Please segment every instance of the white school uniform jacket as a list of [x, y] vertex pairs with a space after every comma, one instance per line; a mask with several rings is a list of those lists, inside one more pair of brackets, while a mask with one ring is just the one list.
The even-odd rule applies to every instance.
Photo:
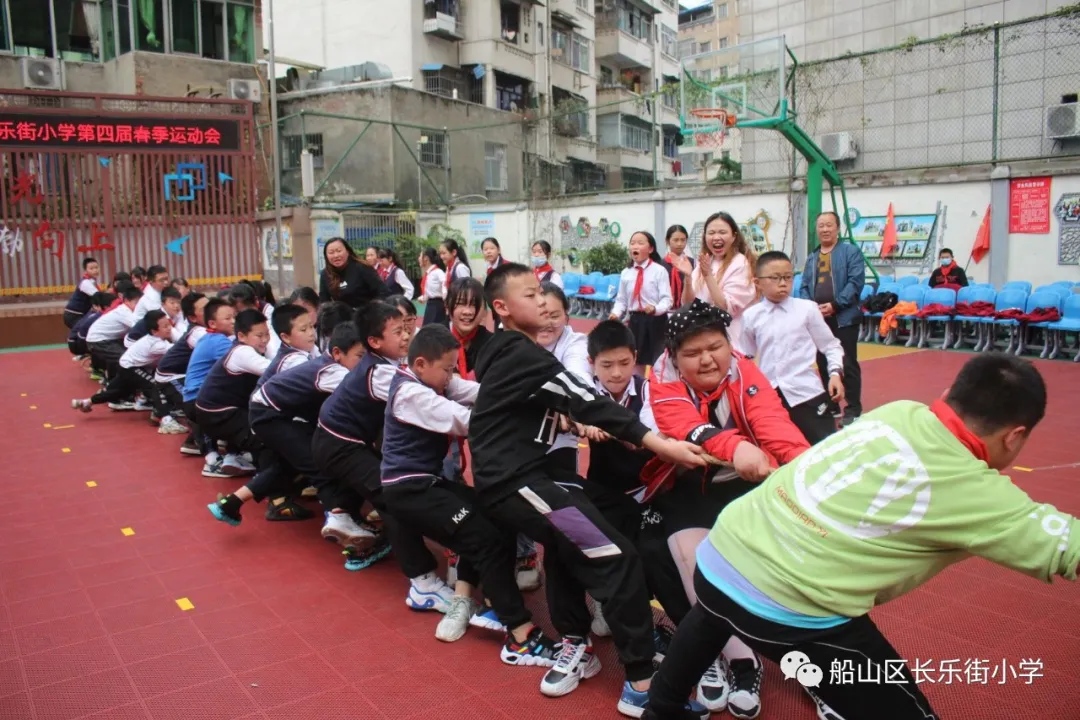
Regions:
[[424, 290], [422, 299], [426, 302], [433, 299], [445, 299], [446, 293], [446, 272], [433, 265], [429, 267], [426, 275], [426, 279], [423, 284]]
[[142, 318], [145, 314], [151, 310], [158, 310], [162, 309], [161, 293], [148, 283], [144, 288], [142, 296], [134, 309], [134, 320], [137, 321]]
[[88, 331], [86, 339], [87, 343], [97, 343], [122, 339], [136, 322], [133, 310], [122, 304], [109, 311], [93, 322]]
[[127, 349], [121, 357], [119, 363], [122, 368], [154, 367], [171, 347], [172, 343], [166, 340], [153, 335], [147, 334], [138, 340]]
[[[623, 270], [620, 276], [619, 287], [611, 314], [621, 317], [630, 312], [639, 312], [651, 304], [655, 309], [655, 315], [665, 315], [671, 310], [673, 302], [669, 272], [665, 266], [650, 259]], [[639, 273], [640, 267], [643, 278], [640, 299], [634, 298], [634, 291]]]
[[[566, 369], [587, 385], [592, 386], [593, 382], [593, 373], [589, 362], [587, 344], [588, 338], [586, 334], [576, 332], [568, 324], [564, 329], [562, 334], [554, 344], [546, 347]], [[548, 452], [568, 447], [577, 449], [579, 441], [577, 435], [570, 433], [559, 433]]]
[[442, 290], [442, 297], [444, 300], [447, 296], [449, 287], [455, 280], [465, 278], [472, 277], [470, 268], [460, 261], [456, 261], [450, 270], [449, 275], [444, 271], [444, 282]]

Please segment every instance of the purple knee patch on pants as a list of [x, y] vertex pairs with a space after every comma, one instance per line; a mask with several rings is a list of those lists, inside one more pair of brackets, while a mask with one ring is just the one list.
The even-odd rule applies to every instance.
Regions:
[[622, 554], [620, 549], [590, 520], [577, 507], [567, 507], [551, 511], [546, 518], [565, 536], [569, 539], [589, 558], [597, 558]]

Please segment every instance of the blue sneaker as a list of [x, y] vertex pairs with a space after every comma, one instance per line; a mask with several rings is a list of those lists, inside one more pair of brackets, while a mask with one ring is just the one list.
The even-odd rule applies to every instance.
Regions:
[[225, 512], [221, 502], [217, 502], [211, 503], [207, 506], [212, 515], [218, 520], [233, 526], [239, 526], [241, 523], [241, 517], [232, 517]]
[[[648, 691], [636, 691], [628, 680], [624, 685], [617, 709], [624, 716], [635, 718], [642, 718], [645, 714], [648, 701]], [[711, 714], [705, 707], [691, 699], [684, 708], [684, 713], [679, 717], [690, 718], [698, 718], [702, 720], [708, 720]]]
[[345, 569], [349, 571], [357, 571], [362, 570], [372, 565], [388, 556], [391, 551], [391, 546], [387, 543], [367, 551], [356, 551], [348, 549], [342, 553], [346, 556]]
[[487, 607], [476, 613], [470, 618], [469, 625], [506, 634], [507, 630], [491, 607]]

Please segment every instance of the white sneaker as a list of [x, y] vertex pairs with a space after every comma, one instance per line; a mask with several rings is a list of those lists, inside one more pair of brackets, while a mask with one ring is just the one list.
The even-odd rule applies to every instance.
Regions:
[[763, 678], [763, 667], [760, 662], [752, 659], [736, 659], [727, 661], [727, 680], [730, 691], [727, 701], [727, 710], [732, 716], [741, 720], [752, 720], [760, 714], [761, 708], [760, 690]]
[[451, 600], [450, 606], [445, 615], [436, 627], [435, 638], [444, 642], [455, 642], [463, 637], [470, 623], [470, 619], [479, 607], [477, 603], [470, 597], [455, 596]]
[[111, 402], [107, 404], [109, 408], [114, 411], [131, 411], [135, 409], [135, 403], [129, 402]]
[[72, 399], [71, 404], [73, 409], [78, 410], [84, 413], [88, 413], [92, 411], [92, 402], [88, 399]]
[[326, 512], [324, 525], [321, 531], [322, 537], [333, 542], [362, 551], [374, 544], [376, 537], [374, 533], [356, 523], [348, 513], [340, 513]]
[[454, 591], [434, 573], [430, 573], [410, 580], [410, 588], [405, 601], [409, 608], [418, 611], [425, 611], [432, 610], [442, 613], [447, 613], [454, 597]]
[[593, 635], [600, 637], [609, 637], [612, 633], [602, 613], [602, 604], [594, 600], [593, 607], [593, 619], [591, 625], [591, 631]]
[[205, 462], [202, 471], [203, 477], [218, 478], [228, 478], [232, 476], [223, 471], [222, 466], [222, 456], [216, 452], [211, 452], [205, 458]]
[[229, 453], [224, 456], [221, 463], [221, 471], [228, 477], [235, 477], [254, 474], [255, 468], [253, 464], [243, 459], [240, 455]]
[[141, 412], [145, 411], [150, 411], [153, 409], [153, 405], [143, 397], [139, 397], [134, 404], [132, 410]]
[[730, 690], [726, 665], [721, 658], [716, 658], [701, 678], [697, 687], [696, 700], [707, 709], [712, 712], [720, 712], [727, 708]]
[[594, 653], [589, 639], [573, 636], [563, 636], [561, 644], [561, 648], [554, 666], [545, 674], [540, 687], [541, 693], [552, 698], [566, 695], [574, 691], [582, 680], [592, 678], [601, 671], [601, 663]]
[[529, 556], [518, 558], [516, 563], [515, 576], [516, 582], [520, 591], [523, 592], [533, 591], [539, 588], [541, 584], [541, 578], [536, 555], [529, 555]]
[[187, 434], [188, 430], [171, 416], [163, 417], [158, 429], [158, 433], [164, 435], [172, 435]]

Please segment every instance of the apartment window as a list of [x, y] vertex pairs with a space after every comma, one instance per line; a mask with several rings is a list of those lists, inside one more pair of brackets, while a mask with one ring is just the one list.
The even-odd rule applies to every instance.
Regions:
[[544, 45], [544, 27], [543, 23], [538, 22], [537, 25], [538, 31], [537, 36], [538, 42], [541, 47]]
[[591, 65], [590, 61], [591, 53], [589, 42], [586, 38], [573, 33], [572, 40], [572, 45], [571, 66], [581, 72], [588, 73]]
[[678, 58], [682, 59], [694, 55], [696, 50], [696, 41], [692, 39], [680, 40], [678, 46]]
[[614, 85], [615, 82], [613, 69], [607, 66], [601, 66], [600, 71], [601, 87], [608, 87]]
[[172, 0], [171, 28], [172, 32], [172, 52], [198, 55], [200, 51], [199, 36], [199, 0]]
[[626, 0], [617, 0], [616, 9], [616, 22], [618, 29], [638, 39], [650, 44], [654, 43], [651, 15], [645, 13], [637, 7], [629, 4]]
[[323, 168], [323, 137], [321, 133], [317, 134], [298, 135], [294, 134], [281, 136], [282, 148], [282, 170], [299, 170], [302, 165], [301, 161], [302, 153], [305, 148], [311, 152], [313, 157], [313, 167], [317, 169]]
[[678, 10], [677, 4], [676, 0], [663, 0], [664, 5], [673, 10]]
[[591, 69], [590, 61], [591, 55], [589, 40], [575, 33], [557, 28], [553, 28], [551, 46], [554, 58], [563, 63], [583, 73], [589, 73]]
[[200, 0], [201, 55], [208, 58], [222, 60], [226, 59], [225, 24], [226, 13], [224, 4], [211, 0]]
[[716, 6], [716, 16], [720, 19], [726, 19], [728, 16], [728, 3], [724, 3]]
[[718, 49], [724, 49], [728, 47], [728, 37], [724, 37], [719, 39], [718, 44]]
[[446, 166], [446, 134], [442, 132], [429, 131], [424, 131], [423, 137], [427, 138], [426, 142], [422, 142], [420, 146], [420, 162], [425, 165], [442, 168]]
[[676, 141], [676, 133], [664, 133], [663, 138], [663, 154], [665, 158], [674, 159], [678, 158], [678, 147]]
[[487, 190], [502, 191], [508, 190], [507, 150], [506, 145], [489, 142], [485, 142], [485, 186]]
[[7, 20], [7, 15], [2, 6], [0, 6], [0, 51], [10, 51], [8, 40], [9, 35], [8, 30], [9, 24]]
[[53, 56], [50, 10], [47, 2], [43, 3], [39, 0], [9, 0], [9, 5], [14, 50], [15, 54], [39, 57]]
[[655, 182], [652, 172], [633, 168], [622, 168], [622, 173], [623, 189], [641, 189], [655, 187]]
[[711, 45], [711, 41], [707, 41], [700, 44], [699, 49], [699, 53], [705, 53], [710, 52], [712, 48]]
[[459, 16], [459, 9], [457, 0], [426, 0], [424, 4], [424, 19], [436, 19], [438, 14], [450, 15], [457, 20]]
[[521, 7], [515, 2], [511, 2], [507, 0], [503, 0], [500, 5], [501, 23], [501, 36], [504, 41], [514, 44], [518, 44], [519, 40], [521, 19]]
[[154, 52], [165, 52], [164, 40], [165, 36], [164, 21], [164, 12], [162, 0], [136, 0], [133, 4], [134, 11], [135, 45], [135, 50]]
[[593, 7], [592, 9], [593, 0], [576, 0], [576, 5], [577, 9], [586, 13], [592, 14]]
[[104, 0], [100, 7], [101, 17], [100, 34], [102, 59], [107, 61], [114, 59], [117, 55], [131, 52], [132, 46], [129, 0]]
[[226, 3], [227, 17], [229, 56], [230, 62], [245, 63], [255, 63], [255, 46], [254, 9], [252, 5], [235, 2]]
[[660, 25], [661, 39], [661, 48], [663, 53], [671, 57], [678, 57], [678, 45], [677, 32], [665, 25]]

